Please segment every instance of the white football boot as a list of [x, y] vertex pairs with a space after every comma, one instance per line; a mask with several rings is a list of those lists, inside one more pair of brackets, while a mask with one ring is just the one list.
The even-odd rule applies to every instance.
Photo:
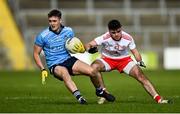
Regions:
[[105, 104], [103, 103], [107, 100], [103, 97], [98, 97], [98, 99], [97, 103], [100, 104]]

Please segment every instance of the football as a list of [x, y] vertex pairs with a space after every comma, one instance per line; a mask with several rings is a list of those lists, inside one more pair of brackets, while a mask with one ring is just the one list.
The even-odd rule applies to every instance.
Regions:
[[68, 51], [73, 54], [80, 53], [84, 53], [85, 51], [84, 45], [82, 43], [80, 39], [76, 37], [71, 38], [67, 39], [65, 46]]

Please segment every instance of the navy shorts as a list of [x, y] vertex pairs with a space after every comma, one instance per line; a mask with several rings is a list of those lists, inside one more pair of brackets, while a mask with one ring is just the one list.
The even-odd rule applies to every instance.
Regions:
[[[74, 64], [78, 59], [75, 57], [71, 57], [69, 58], [62, 63], [56, 64], [49, 68], [51, 74], [52, 74], [57, 78], [59, 79], [59, 77], [58, 77], [54, 74], [54, 70], [56, 66], [62, 66], [66, 68], [67, 68], [68, 71], [70, 75], [74, 75], [73, 74], [72, 68]], [[61, 78], [60, 80], [62, 80]]]

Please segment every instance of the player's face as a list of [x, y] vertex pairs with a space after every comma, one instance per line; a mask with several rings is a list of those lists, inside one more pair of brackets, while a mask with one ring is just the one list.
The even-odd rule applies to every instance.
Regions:
[[58, 32], [60, 30], [61, 20], [59, 17], [53, 16], [48, 18], [49, 24], [52, 30]]
[[113, 30], [109, 30], [110, 36], [111, 36], [113, 40], [119, 41], [120, 40], [122, 36], [122, 31], [120, 27], [119, 29]]

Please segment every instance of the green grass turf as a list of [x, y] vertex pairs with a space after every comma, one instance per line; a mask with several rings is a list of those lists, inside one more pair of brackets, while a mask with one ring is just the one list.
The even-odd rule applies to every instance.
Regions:
[[59, 81], [51, 76], [48, 77], [46, 86], [41, 84], [40, 72], [26, 72], [0, 71], [0, 112], [26, 112], [24, 113], [30, 112], [65, 113], [67, 112], [72, 113], [70, 112], [79, 113], [77, 112], [86, 113], [99, 113], [126, 112], [126, 113], [131, 112], [157, 112], [155, 113], [164, 112], [171, 113], [180, 112], [180, 71], [175, 70], [171, 71], [165, 71], [161, 70], [159, 71], [145, 71], [145, 73], [151, 81], [162, 96], [169, 99], [173, 99], [174, 103], [172, 104], [156, 104], [152, 98], [146, 93], [141, 85], [137, 81], [130, 77], [119, 73], [115, 71], [113, 72], [103, 73], [104, 79], [108, 90], [116, 97], [116, 102], [112, 103], [105, 102], [107, 103], [100, 105], [97, 104], [97, 98], [95, 95], [95, 90], [88, 77], [83, 76], [77, 77], [73, 77], [73, 79], [77, 85], [82, 94], [84, 95], [88, 102], [88, 105], [80, 105], [68, 90], [64, 86], [63, 82]]

